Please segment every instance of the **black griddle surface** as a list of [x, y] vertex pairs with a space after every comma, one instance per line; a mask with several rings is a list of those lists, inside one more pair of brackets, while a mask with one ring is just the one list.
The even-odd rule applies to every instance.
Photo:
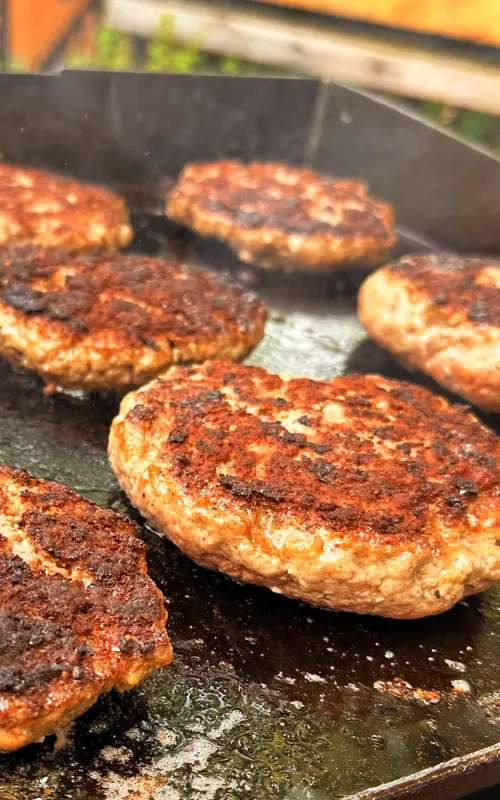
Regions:
[[[170, 616], [169, 628], [177, 657], [173, 665], [148, 678], [136, 691], [104, 697], [72, 727], [68, 744], [57, 752], [52, 738], [0, 759], [0, 798], [68, 800], [256, 800], [264, 798], [299, 800], [334, 800], [372, 789], [364, 798], [404, 796], [389, 789], [378, 793], [375, 787], [496, 744], [500, 738], [500, 590], [493, 590], [465, 601], [443, 616], [406, 623], [344, 614], [311, 607], [198, 568], [166, 540], [144, 527], [151, 574], [166, 595]], [[194, 263], [226, 270], [269, 300], [272, 310], [266, 336], [247, 361], [275, 370], [322, 378], [366, 370], [415, 381], [439, 391], [432, 381], [417, 373], [411, 373], [366, 339], [355, 312], [355, 294], [364, 273], [360, 270], [318, 275], [264, 271], [241, 265], [221, 245], [201, 241], [160, 219], [136, 218], [136, 248], [146, 252], [167, 251]], [[133, 514], [108, 465], [106, 447], [109, 424], [118, 407], [118, 397], [94, 395], [83, 399], [60, 394], [44, 398], [39, 378], [0, 362], [0, 459], [42, 477], [63, 481], [99, 504]], [[427, 703], [393, 697], [376, 689], [375, 683], [397, 679], [433, 693]], [[403, 252], [427, 245], [405, 234], [399, 249]]]

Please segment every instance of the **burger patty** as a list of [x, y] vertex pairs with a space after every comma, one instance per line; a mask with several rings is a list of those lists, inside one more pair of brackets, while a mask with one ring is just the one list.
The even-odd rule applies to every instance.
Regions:
[[23, 246], [0, 250], [0, 354], [11, 361], [38, 372], [48, 384], [68, 388], [95, 389], [116, 389], [141, 384], [175, 362], [202, 360], [220, 355], [236, 359], [247, 353], [262, 337], [266, 318], [266, 309], [263, 303], [226, 281], [218, 274], [191, 270], [181, 265], [137, 255], [70, 255], [66, 252]]
[[63, 486], [34, 478], [23, 471], [0, 465], [0, 752], [8, 752], [57, 732], [92, 705], [101, 694], [115, 688], [122, 691], [132, 688], [153, 670], [172, 661], [172, 650], [165, 627], [167, 617], [161, 593], [147, 576], [144, 545], [135, 535], [134, 526], [113, 512], [100, 509]]
[[443, 386], [485, 410], [500, 411], [500, 260], [437, 253], [407, 256], [379, 270], [365, 281], [359, 293], [359, 316], [370, 336], [379, 344], [412, 366], [422, 369]]
[[264, 266], [291, 266], [308, 269], [327, 269], [344, 263], [378, 264], [385, 258], [396, 241], [392, 210], [389, 205], [368, 195], [364, 184], [355, 180], [343, 179], [335, 180], [322, 176], [307, 168], [292, 167], [278, 163], [253, 162], [249, 164], [229, 160], [190, 165], [185, 168], [167, 199], [167, 213], [170, 218], [191, 228], [203, 236], [211, 236], [223, 241], [236, 251], [241, 260]]
[[44, 247], [63, 247], [73, 251], [86, 250], [100, 250], [113, 251], [128, 244], [133, 236], [123, 198], [105, 189], [39, 170], [5, 164], [0, 164], [0, 245], [15, 243], [29, 243]]
[[197, 367], [176, 368], [125, 398], [111, 429], [109, 448], [111, 464], [124, 491], [145, 517], [199, 564], [222, 571], [235, 578], [270, 587], [274, 591], [332, 608], [398, 618], [415, 618], [446, 611], [463, 596], [481, 591], [500, 578], [500, 440], [467, 411], [419, 387], [373, 375], [352, 375], [327, 381], [279, 377], [259, 368], [216, 361]]

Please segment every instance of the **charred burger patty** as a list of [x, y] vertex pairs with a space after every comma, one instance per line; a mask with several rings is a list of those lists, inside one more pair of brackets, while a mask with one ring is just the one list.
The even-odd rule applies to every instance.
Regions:
[[124, 200], [117, 195], [103, 188], [39, 170], [5, 164], [0, 164], [0, 245], [15, 243], [30, 243], [45, 247], [63, 247], [73, 251], [86, 250], [97, 250], [113, 251], [125, 246], [131, 241], [132, 233]]
[[445, 611], [465, 595], [481, 591], [500, 578], [500, 440], [470, 413], [419, 387], [373, 375], [354, 375], [326, 381], [279, 377], [259, 368], [217, 361], [193, 368], [175, 368], [125, 399], [111, 429], [109, 449], [112, 465], [121, 485], [142, 514], [198, 563], [294, 597], [338, 609], [402, 618], [414, 618]]
[[63, 486], [34, 478], [22, 471], [0, 465], [0, 752], [8, 752], [57, 732], [92, 705], [101, 694], [115, 688], [122, 691], [133, 687], [153, 670], [171, 662], [172, 651], [165, 627], [167, 617], [161, 594], [146, 573], [145, 549], [131, 524], [112, 512], [100, 509]]
[[378, 264], [385, 258], [395, 242], [393, 212], [389, 205], [368, 195], [363, 183], [355, 180], [326, 178], [309, 169], [270, 162], [253, 162], [249, 164], [229, 160], [189, 165], [182, 172], [176, 185], [167, 198], [167, 213], [172, 219], [189, 227], [204, 236], [211, 236], [226, 242], [242, 260], [262, 266], [289, 266], [306, 269], [326, 269], [345, 263]]
[[0, 250], [0, 356], [38, 372], [49, 385], [86, 389], [118, 389], [141, 384], [175, 362], [198, 361], [217, 356], [240, 358], [262, 338], [267, 313], [264, 304], [214, 273], [191, 270], [181, 265], [139, 255], [73, 256], [64, 251], [39, 249], [27, 246]]
[[485, 410], [500, 412], [500, 260], [436, 253], [407, 256], [379, 270], [364, 282], [359, 295], [359, 315], [370, 336], [379, 344], [410, 365], [421, 369], [431, 375], [438, 383]]

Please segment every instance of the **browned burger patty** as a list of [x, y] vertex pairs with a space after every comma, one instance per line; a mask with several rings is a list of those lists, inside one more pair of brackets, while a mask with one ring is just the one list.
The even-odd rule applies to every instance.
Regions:
[[298, 268], [330, 268], [342, 263], [378, 264], [385, 258], [396, 241], [392, 210], [389, 205], [368, 195], [364, 184], [356, 180], [342, 179], [335, 180], [322, 176], [307, 168], [292, 167], [279, 163], [253, 162], [249, 164], [229, 160], [189, 165], [183, 170], [176, 185], [167, 198], [167, 213], [170, 218], [192, 228], [202, 236], [212, 236], [229, 244], [243, 261], [256, 263], [262, 266], [294, 266]]
[[199, 361], [219, 355], [237, 359], [247, 353], [262, 337], [266, 318], [266, 309], [263, 303], [225, 281], [218, 274], [190, 270], [184, 266], [138, 255], [72, 256], [63, 251], [38, 249], [27, 246], [0, 250], [0, 356], [38, 372], [48, 384], [66, 388], [109, 389], [138, 385], [172, 364], [181, 361]]
[[117, 195], [97, 186], [87, 184], [39, 170], [5, 164], [0, 164], [0, 245], [15, 243], [30, 243], [45, 247], [63, 247], [73, 251], [98, 249], [113, 251], [128, 244], [133, 237], [124, 200]]
[[301, 378], [282, 378], [259, 368], [218, 361], [191, 368], [176, 368], [123, 400], [120, 413], [112, 425], [109, 448], [112, 466], [123, 489], [145, 517], [198, 563], [245, 581], [265, 585], [275, 591], [333, 608], [398, 618], [415, 618], [445, 611], [465, 595], [479, 592], [500, 579], [500, 439], [464, 410], [419, 387], [373, 375], [354, 375], [325, 382]]
[[121, 691], [131, 688], [155, 669], [171, 662], [172, 650], [165, 628], [167, 616], [161, 594], [146, 573], [145, 548], [131, 524], [111, 511], [102, 510], [61, 485], [33, 478], [25, 472], [0, 465], [0, 753], [14, 750], [60, 730], [94, 703], [101, 694], [115, 688]]
[[410, 365], [424, 370], [443, 386], [485, 410], [500, 411], [500, 260], [437, 253], [407, 256], [379, 270], [364, 283], [359, 293], [359, 315], [364, 326], [375, 341]]

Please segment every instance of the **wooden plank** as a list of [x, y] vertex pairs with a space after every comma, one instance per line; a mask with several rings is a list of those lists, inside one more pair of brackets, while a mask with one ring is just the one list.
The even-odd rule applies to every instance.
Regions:
[[341, 0], [255, 0], [262, 3], [271, 2], [275, 4], [316, 12], [342, 16], [363, 21], [476, 42], [481, 44], [500, 45], [500, 0], [419, 0], [413, 3], [406, 0]]
[[194, 42], [209, 52], [222, 53], [279, 67], [291, 72], [320, 76], [355, 85], [374, 88], [409, 97], [438, 101], [453, 106], [469, 108], [500, 115], [500, 69], [444, 55], [386, 44], [371, 39], [344, 35], [336, 31], [313, 25], [306, 25], [269, 11], [237, 10], [208, 3], [168, 0], [108, 0], [107, 24], [119, 30], [148, 38], [157, 31], [165, 14], [172, 18], [176, 37], [181, 41]]

